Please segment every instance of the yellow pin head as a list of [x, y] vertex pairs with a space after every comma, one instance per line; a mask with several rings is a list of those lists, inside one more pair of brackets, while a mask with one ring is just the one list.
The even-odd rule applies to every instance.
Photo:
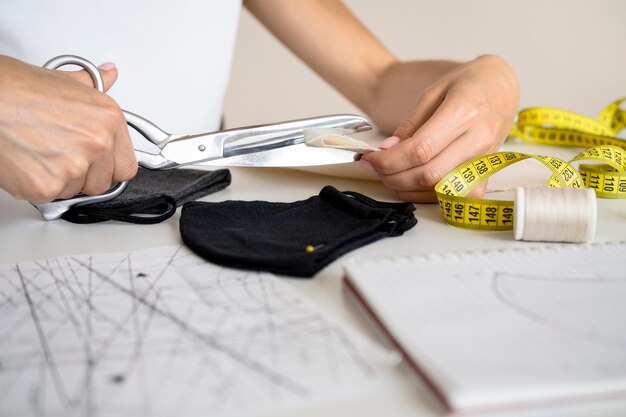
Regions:
[[320, 244], [315, 246], [311, 245], [307, 245], [305, 248], [305, 252], [309, 253], [313, 252], [318, 249], [324, 246], [324, 244]]

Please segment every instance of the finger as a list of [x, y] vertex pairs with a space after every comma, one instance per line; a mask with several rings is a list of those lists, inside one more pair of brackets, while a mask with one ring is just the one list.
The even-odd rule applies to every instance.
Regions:
[[477, 133], [472, 131], [463, 135], [456, 140], [438, 155], [426, 164], [414, 167], [401, 172], [387, 175], [380, 175], [381, 180], [387, 187], [397, 191], [401, 191], [406, 192], [432, 190], [441, 179], [451, 171], [462, 163], [479, 155], [484, 154], [482, 147], [475, 144], [480, 141]]
[[122, 115], [115, 125], [114, 133], [111, 137], [105, 138], [98, 138], [92, 143], [94, 154], [99, 155], [93, 161], [86, 175], [83, 192], [90, 195], [100, 194], [110, 188], [112, 182], [128, 181], [133, 178], [138, 169], [136, 157], [126, 123]]
[[94, 160], [90, 166], [85, 176], [84, 185], [81, 191], [88, 195], [98, 195], [103, 193], [111, 187], [113, 170], [113, 156], [111, 152], [102, 152], [100, 157]]
[[[114, 63], [107, 62], [98, 66], [98, 70], [103, 78], [104, 86], [104, 92], [108, 91], [114, 84], [117, 79], [118, 75], [118, 71]], [[94, 87], [94, 82], [90, 74], [85, 70], [81, 70], [79, 71], [59, 71], [62, 73], [84, 84], [89, 86]]]
[[83, 188], [84, 184], [84, 179], [83, 177], [68, 181], [65, 185], [63, 189], [57, 198], [67, 199], [75, 196], [79, 194]]
[[439, 106], [444, 97], [445, 91], [442, 89], [432, 88], [423, 92], [420, 96], [413, 111], [395, 130], [393, 136], [395, 136], [402, 140], [406, 139], [414, 135], [417, 130], [429, 119]]
[[125, 125], [119, 127], [116, 135], [113, 152], [113, 170], [112, 177], [113, 181], [127, 181], [131, 179], [136, 175], [138, 168], [137, 160], [132, 141], [129, 134], [127, 125]]
[[111, 62], [106, 62], [99, 65], [98, 69], [103, 78], [104, 86], [104, 91], [106, 92], [113, 86], [117, 79], [119, 74], [117, 68], [115, 64]]
[[434, 191], [396, 191], [396, 195], [403, 201], [411, 202], [416, 203], [436, 203], [437, 199], [436, 195]]
[[383, 152], [372, 153], [364, 158], [371, 164], [376, 171], [383, 174], [389, 174], [398, 173], [414, 167], [423, 165], [429, 162], [469, 129], [476, 116], [475, 111], [468, 111], [466, 105], [460, 100], [448, 95], [428, 120], [416, 131], [414, 135]]
[[[403, 201], [411, 202], [416, 203], [434, 203], [438, 202], [436, 193], [433, 191], [395, 191], [396, 195]], [[467, 197], [472, 198], [481, 198], [484, 196], [487, 186], [488, 181], [486, 180], [469, 193]]]
[[487, 189], [488, 183], [488, 179], [486, 179], [474, 189], [466, 196], [469, 198], [482, 198], [484, 195]]

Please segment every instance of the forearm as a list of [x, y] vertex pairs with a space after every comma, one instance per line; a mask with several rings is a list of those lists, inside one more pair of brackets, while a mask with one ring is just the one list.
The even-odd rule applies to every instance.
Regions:
[[455, 166], [471, 157], [492, 152], [498, 148], [509, 130], [517, 110], [519, 87], [514, 73], [505, 61], [497, 56], [486, 55], [467, 62], [435, 61], [400, 62], [337, 0], [246, 0], [246, 5], [254, 15], [288, 47], [323, 78], [366, 113], [381, 131], [393, 135], [380, 144], [381, 152], [372, 152], [362, 157], [361, 163], [364, 168], [374, 170], [386, 186], [395, 190], [401, 199], [415, 202], [433, 200], [432, 187]]
[[373, 36], [341, 2], [329, 0], [322, 1], [314, 0], [246, 0], [245, 4], [249, 11], [294, 53], [319, 75], [369, 116], [382, 131], [391, 133], [413, 107], [421, 92], [444, 74], [460, 64], [448, 61], [425, 61], [399, 62], [387, 48]]
[[354, 104], [365, 111], [373, 101], [373, 94], [380, 77], [396, 60], [392, 53], [377, 40], [340, 1], [330, 0], [245, 0], [245, 5], [250, 12], [287, 47], [314, 71]]

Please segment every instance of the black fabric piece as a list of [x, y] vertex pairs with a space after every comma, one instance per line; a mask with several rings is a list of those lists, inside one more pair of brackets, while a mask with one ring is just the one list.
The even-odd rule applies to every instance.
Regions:
[[380, 202], [355, 192], [341, 192], [331, 186], [325, 186], [319, 194], [306, 200], [287, 203], [256, 201], [226, 201], [217, 203], [191, 202], [183, 206], [180, 221], [181, 236], [185, 244], [196, 253], [213, 263], [238, 268], [268, 271], [284, 275], [310, 277], [331, 262], [349, 251], [388, 236], [399, 236], [418, 223], [412, 212], [416, 209], [411, 203], [394, 203]]
[[230, 172], [226, 169], [211, 171], [192, 169], [181, 169], [158, 171], [139, 168], [137, 175], [129, 183], [125, 191], [113, 200], [73, 207], [61, 217], [67, 221], [83, 224], [100, 222], [110, 220], [142, 224], [152, 224], [162, 222], [174, 214], [178, 206], [221, 190], [227, 187], [231, 180]]

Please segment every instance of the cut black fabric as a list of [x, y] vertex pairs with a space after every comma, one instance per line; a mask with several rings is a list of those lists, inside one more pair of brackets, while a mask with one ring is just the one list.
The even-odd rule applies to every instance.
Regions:
[[180, 229], [183, 241], [192, 250], [211, 262], [232, 267], [268, 271], [285, 275], [309, 277], [340, 256], [354, 249], [388, 236], [399, 236], [418, 222], [413, 214], [414, 206], [410, 203], [394, 203], [380, 202], [355, 192], [341, 192], [328, 185], [319, 194], [306, 200], [289, 203], [282, 203], [259, 201], [226, 201], [217, 203], [199, 202], [186, 203], [183, 207], [180, 222]]
[[175, 212], [177, 207], [191, 201], [224, 189], [230, 184], [231, 179], [230, 172], [225, 169], [214, 171], [209, 171], [193, 169], [181, 169], [158, 171], [139, 168], [137, 175], [129, 183], [125, 191], [113, 200], [73, 207], [61, 217], [67, 221], [84, 224], [113, 220], [143, 224], [152, 224], [161, 222], [172, 216]]

